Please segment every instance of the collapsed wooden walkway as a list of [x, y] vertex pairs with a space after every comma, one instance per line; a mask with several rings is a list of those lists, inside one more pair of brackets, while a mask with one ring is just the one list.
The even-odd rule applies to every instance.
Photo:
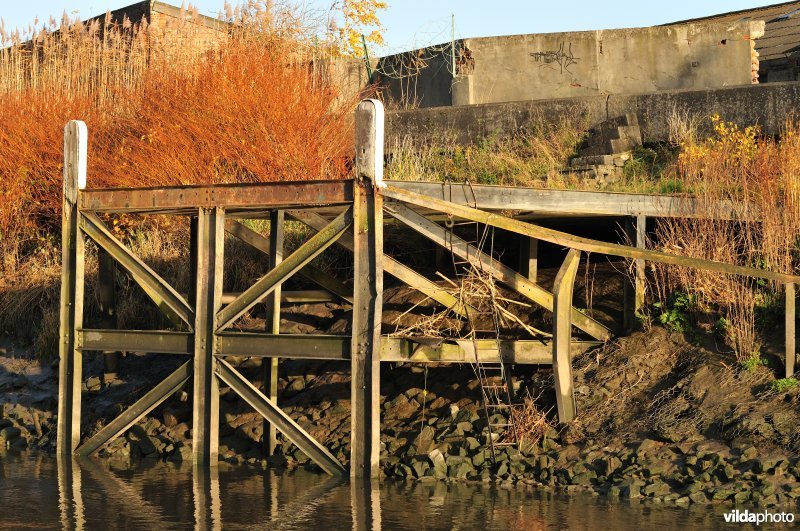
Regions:
[[[331, 475], [348, 474], [332, 454], [280, 409], [277, 402], [278, 359], [350, 360], [352, 371], [352, 404], [350, 476], [378, 477], [380, 421], [380, 363], [401, 361], [453, 363], [493, 361], [521, 364], [550, 364], [554, 370], [559, 420], [569, 423], [576, 414], [571, 365], [572, 357], [610, 338], [612, 331], [572, 305], [573, 285], [582, 252], [600, 253], [635, 260], [636, 276], [626, 314], [630, 315], [643, 304], [645, 260], [772, 280], [786, 284], [786, 371], [793, 374], [795, 358], [795, 286], [800, 277], [686, 257], [645, 249], [645, 225], [647, 217], [701, 217], [693, 200], [677, 197], [478, 186], [383, 181], [383, 112], [381, 104], [372, 100], [361, 103], [356, 113], [356, 180], [121, 189], [86, 189], [87, 131], [83, 122], [71, 121], [65, 128], [63, 263], [61, 300], [58, 447], [60, 455], [90, 455], [113, 440], [191, 380], [193, 389], [193, 454], [195, 463], [213, 465], [217, 462], [220, 384], [227, 385], [269, 422], [265, 437], [269, 452], [275, 447], [277, 430]], [[497, 281], [553, 314], [553, 340], [504, 340], [479, 347], [458, 340], [433, 344], [409, 338], [391, 338], [380, 335], [384, 272], [457, 313], [468, 314], [470, 308], [429, 279], [383, 252], [384, 215], [390, 216], [463, 259], [477, 263]], [[186, 356], [187, 361], [91, 438], [81, 441], [81, 411], [82, 355], [89, 351], [109, 352], [132, 351]], [[191, 289], [187, 297], [177, 291], [114, 236], [99, 215], [122, 214], [188, 216], [191, 220]], [[104, 316], [114, 304], [113, 265], [123, 268], [175, 325], [174, 331], [116, 330], [112, 319], [105, 319], [99, 328], [87, 328], [83, 311], [85, 239], [97, 244], [100, 267], [98, 297]], [[308, 301], [343, 300], [353, 305], [351, 336], [279, 334], [281, 302]], [[528, 270], [519, 273], [477, 247], [447, 232], [437, 218], [464, 219], [527, 237]], [[273, 268], [243, 293], [225, 294], [222, 287], [225, 233], [233, 235], [267, 255]], [[635, 246], [606, 243], [539, 226], [524, 220], [546, 215], [627, 217]], [[354, 260], [352, 287], [309, 263], [335, 243], [353, 252]], [[569, 249], [550, 293], [536, 279], [537, 242], [541, 240]], [[283, 224], [287, 216], [306, 224], [316, 233], [291, 254], [283, 256]], [[258, 389], [225, 359], [233, 355], [264, 358], [264, 388]], [[266, 304], [270, 333], [237, 332], [231, 326], [257, 304]], [[320, 287], [308, 292], [281, 292], [282, 283], [297, 273]], [[271, 231], [268, 239], [240, 222], [248, 218], [269, 218]], [[573, 341], [572, 326], [594, 339], [590, 341]], [[516, 211], [513, 218], [498, 212]]]

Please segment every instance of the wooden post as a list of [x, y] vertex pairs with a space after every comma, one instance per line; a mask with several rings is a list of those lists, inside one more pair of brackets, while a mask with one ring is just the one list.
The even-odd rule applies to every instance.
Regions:
[[59, 383], [57, 434], [58, 451], [62, 456], [71, 455], [80, 444], [82, 362], [82, 354], [76, 343], [76, 329], [83, 328], [84, 278], [84, 239], [79, 227], [78, 192], [86, 186], [87, 152], [88, 133], [85, 123], [78, 121], [69, 121], [64, 130], [64, 160], [63, 177], [64, 183], [62, 229], [62, 269], [60, 302]]
[[785, 350], [786, 364], [785, 362], [786, 378], [793, 377], [796, 359], [796, 301], [796, 285], [788, 282], [785, 286], [786, 293], [785, 312]]
[[565, 423], [570, 422], [575, 416], [577, 412], [574, 396], [571, 355], [571, 329], [572, 323], [571, 312], [574, 283], [580, 260], [580, 250], [570, 249], [557, 275], [554, 283], [553, 340], [552, 350], [558, 415], [560, 422]]
[[[634, 260], [634, 280], [632, 284], [630, 280], [626, 278], [624, 289], [624, 318], [623, 328], [628, 331], [634, 328], [636, 324], [636, 314], [642, 310], [644, 306], [645, 296], [645, 269], [646, 265], [644, 259], [638, 258]], [[626, 218], [626, 233], [630, 239], [633, 245], [640, 249], [646, 249], [646, 216], [642, 215], [637, 215], [634, 222], [634, 218]]]
[[520, 274], [528, 278], [532, 282], [536, 284], [538, 272], [538, 239], [520, 235], [519, 268]]
[[369, 478], [361, 478], [350, 482], [351, 495], [352, 529], [355, 531], [380, 531], [382, 527], [380, 495], [380, 491], [378, 482]]
[[217, 465], [219, 418], [219, 394], [218, 381], [215, 374], [216, 366], [215, 354], [216, 344], [214, 338], [217, 322], [217, 315], [221, 305], [224, 244], [224, 211], [220, 208], [200, 208], [197, 226], [197, 263], [195, 283], [194, 367], [193, 390], [193, 460], [197, 463]]
[[[98, 251], [98, 289], [97, 296], [100, 312], [100, 329], [116, 329], [117, 325], [115, 280], [116, 274], [116, 264], [112, 256], [101, 247]], [[119, 353], [114, 351], [103, 351], [103, 378], [105, 382], [112, 381], [118, 377], [119, 367]]]
[[[274, 268], [283, 260], [284, 244], [284, 226], [285, 216], [283, 210], [275, 210], [270, 213], [270, 267]], [[278, 285], [265, 300], [266, 316], [266, 332], [274, 334], [280, 334], [281, 304], [281, 285]], [[264, 393], [274, 404], [278, 405], [278, 380], [279, 358], [263, 359], [264, 369]], [[267, 456], [273, 455], [277, 444], [277, 431], [274, 425], [265, 420], [263, 427], [263, 433], [264, 449]]]
[[383, 160], [383, 105], [374, 99], [360, 103], [356, 112], [356, 165], [358, 177], [354, 190], [354, 293], [351, 353], [352, 380], [351, 455], [351, 477], [378, 477], [380, 447], [380, 372], [381, 324], [383, 289], [383, 200], [377, 189], [382, 186]]

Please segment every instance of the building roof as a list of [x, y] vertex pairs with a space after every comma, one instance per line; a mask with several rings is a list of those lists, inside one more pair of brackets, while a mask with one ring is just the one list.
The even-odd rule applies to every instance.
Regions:
[[674, 22], [668, 25], [701, 22], [720, 22], [755, 21], [762, 20], [766, 23], [764, 36], [756, 40], [756, 49], [760, 56], [760, 61], [778, 60], [800, 54], [800, 1], [792, 1], [756, 8], [731, 12], [705, 17]]

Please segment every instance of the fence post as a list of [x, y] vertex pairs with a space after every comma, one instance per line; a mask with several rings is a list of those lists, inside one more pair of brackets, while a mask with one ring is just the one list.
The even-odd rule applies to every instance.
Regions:
[[79, 227], [78, 191], [86, 187], [88, 130], [84, 122], [72, 120], [66, 124], [64, 132], [63, 203], [62, 226], [62, 274], [61, 279], [59, 349], [59, 387], [57, 437], [58, 452], [63, 456], [70, 455], [77, 449], [80, 441], [81, 411], [82, 355], [76, 343], [76, 330], [83, 327], [84, 281], [84, 239]]
[[794, 374], [796, 358], [796, 331], [795, 327], [796, 321], [796, 285], [788, 282], [785, 286], [785, 294], [786, 298], [785, 305], [785, 356], [786, 360], [785, 365], [786, 378], [792, 377]]
[[[284, 244], [284, 227], [285, 215], [283, 210], [275, 210], [270, 213], [270, 267], [274, 268], [283, 260]], [[281, 285], [279, 284], [265, 300], [266, 314], [266, 324], [267, 332], [274, 334], [280, 334], [281, 304]], [[279, 358], [265, 358], [262, 362], [264, 366], [264, 394], [277, 405], [278, 401], [278, 380]], [[274, 452], [277, 442], [277, 431], [274, 425], [265, 420], [263, 434], [264, 448], [267, 456], [271, 456]]]
[[374, 99], [361, 102], [356, 111], [356, 160], [357, 178], [354, 184], [354, 291], [351, 354], [352, 379], [351, 456], [351, 477], [377, 477], [379, 473], [380, 435], [380, 355], [383, 278], [383, 201], [378, 189], [383, 186], [383, 138], [384, 114], [382, 104]]
[[214, 336], [217, 326], [217, 315], [221, 305], [224, 244], [224, 212], [222, 208], [200, 208], [197, 223], [197, 263], [195, 279], [195, 301], [193, 401], [193, 459], [195, 463], [217, 465], [219, 422], [219, 384], [215, 373], [216, 363], [215, 355], [217, 348]]
[[553, 341], [552, 348], [558, 418], [561, 423], [570, 422], [575, 416], [577, 412], [574, 393], [571, 352], [571, 328], [572, 324], [571, 313], [574, 283], [580, 260], [580, 250], [570, 249], [554, 281], [553, 294], [554, 301], [553, 312]]

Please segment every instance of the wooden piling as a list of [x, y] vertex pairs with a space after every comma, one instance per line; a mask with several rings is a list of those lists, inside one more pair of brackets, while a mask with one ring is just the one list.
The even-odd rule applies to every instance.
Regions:
[[785, 370], [786, 378], [793, 377], [795, 368], [796, 354], [796, 286], [793, 282], [785, 284], [785, 294], [786, 298], [785, 307]]
[[[275, 210], [270, 213], [270, 229], [269, 246], [270, 267], [274, 268], [283, 260], [284, 244], [284, 226], [285, 216], [283, 210]], [[265, 300], [266, 316], [266, 332], [276, 335], [280, 333], [281, 305], [282, 289], [280, 283]], [[274, 404], [278, 405], [278, 380], [279, 358], [263, 359], [264, 369], [264, 393]], [[268, 457], [274, 453], [277, 443], [277, 431], [275, 426], [265, 419], [263, 428], [264, 449]]]
[[76, 449], [80, 441], [81, 413], [82, 354], [76, 343], [76, 330], [83, 328], [84, 276], [84, 239], [79, 227], [78, 192], [86, 186], [87, 153], [88, 133], [85, 123], [78, 121], [69, 121], [64, 130], [64, 160], [63, 177], [64, 183], [62, 229], [62, 270], [60, 303], [59, 362], [59, 389], [57, 435], [58, 452], [63, 456], [71, 455]]
[[561, 423], [571, 422], [577, 413], [574, 391], [570, 351], [571, 345], [571, 329], [572, 323], [571, 312], [574, 283], [580, 260], [580, 250], [570, 249], [555, 279], [553, 291], [554, 298], [553, 319], [553, 369], [554, 373], [558, 416]]
[[217, 464], [219, 419], [219, 385], [215, 374], [216, 366], [215, 351], [217, 347], [214, 336], [217, 325], [217, 315], [221, 305], [224, 243], [224, 212], [222, 208], [199, 208], [197, 228], [197, 274], [195, 280], [195, 294], [196, 300], [194, 330], [193, 424], [192, 428], [193, 440], [193, 459], [195, 463], [204, 463], [212, 466]]
[[[103, 249], [98, 249], [98, 282], [97, 297], [100, 313], [100, 329], [116, 329], [117, 325], [115, 280], [116, 274], [116, 264], [111, 255]], [[119, 353], [114, 351], [103, 351], [103, 378], [106, 383], [118, 378], [119, 366]]]
[[370, 100], [360, 103], [356, 112], [356, 166], [359, 173], [354, 192], [353, 218], [354, 268], [354, 295], [351, 346], [351, 387], [352, 405], [351, 428], [351, 457], [350, 464], [352, 477], [379, 477], [380, 433], [380, 373], [381, 323], [383, 288], [383, 203], [381, 195], [375, 192], [375, 188], [381, 185], [383, 165], [383, 108], [379, 101]]
[[535, 284], [537, 280], [538, 272], [538, 239], [524, 236], [518, 236], [520, 240], [519, 269], [520, 274], [526, 277], [531, 282]]
[[[645, 299], [646, 264], [644, 259], [636, 257], [633, 261], [633, 282], [626, 277], [624, 292], [624, 305], [623, 328], [628, 331], [636, 327], [636, 315], [643, 310]], [[640, 214], [634, 217], [626, 218], [626, 225], [625, 230], [628, 237], [637, 249], [646, 249], [646, 216]]]

